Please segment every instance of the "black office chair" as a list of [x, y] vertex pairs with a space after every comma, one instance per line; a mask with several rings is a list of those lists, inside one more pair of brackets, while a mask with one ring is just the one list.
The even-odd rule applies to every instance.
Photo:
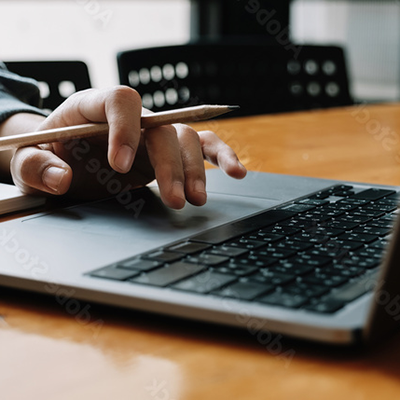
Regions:
[[206, 43], [198, 43], [163, 47], [147, 48], [121, 52], [117, 55], [120, 83], [134, 88], [141, 94], [144, 106], [154, 111], [160, 111], [203, 103], [220, 104], [237, 104], [241, 107], [240, 111], [227, 115], [232, 117], [237, 116], [282, 112], [349, 105], [353, 103], [350, 94], [345, 58], [343, 49], [335, 46], [302, 46], [297, 53], [280, 45], [267, 45], [255, 42], [246, 44]]
[[4, 62], [9, 70], [19, 75], [32, 78], [38, 81], [43, 101], [43, 109], [53, 110], [65, 100], [70, 95], [77, 91], [89, 88], [91, 87], [91, 82], [87, 65], [81, 61], [25, 61], [11, 62]]

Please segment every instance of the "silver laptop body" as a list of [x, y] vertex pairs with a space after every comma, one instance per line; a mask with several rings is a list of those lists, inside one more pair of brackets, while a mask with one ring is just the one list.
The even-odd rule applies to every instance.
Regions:
[[[343, 182], [302, 177], [252, 172], [242, 181], [232, 180], [218, 170], [209, 170], [207, 175], [208, 203], [202, 207], [187, 205], [180, 211], [168, 209], [161, 203], [156, 186], [138, 190], [116, 198], [79, 205], [47, 213], [42, 213], [2, 223], [0, 227], [0, 284], [7, 287], [43, 293], [53, 297], [71, 314], [90, 319], [90, 305], [94, 302], [151, 312], [154, 319], [160, 314], [240, 327], [254, 334], [279, 334], [334, 344], [348, 344], [372, 341], [394, 328], [400, 316], [399, 288], [400, 284], [399, 264], [400, 238], [396, 228], [390, 239], [390, 244], [378, 272], [364, 275], [359, 284], [372, 289], [336, 312], [327, 314], [310, 311], [302, 308], [286, 308], [253, 301], [244, 301], [231, 296], [217, 296], [212, 294], [202, 294], [132, 282], [128, 280], [119, 281], [93, 276], [89, 274], [141, 254], [150, 253], [162, 248], [167, 248], [219, 226], [276, 208]], [[352, 183], [356, 192], [372, 186]], [[399, 189], [387, 186], [377, 186], [386, 189]]]

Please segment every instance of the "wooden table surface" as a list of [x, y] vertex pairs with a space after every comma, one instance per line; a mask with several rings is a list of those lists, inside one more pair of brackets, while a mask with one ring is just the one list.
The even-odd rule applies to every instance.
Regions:
[[[270, 347], [253, 332], [231, 329], [90, 304], [91, 323], [71, 314], [53, 298], [1, 288], [0, 295], [0, 340], [0, 400], [63, 399], [152, 400], [256, 399], [359, 400], [400, 398], [400, 333], [386, 339], [376, 347], [369, 349], [337, 349], [280, 337], [278, 347]], [[351, 108], [211, 121], [195, 125], [199, 129], [213, 129], [234, 148], [250, 170], [400, 185], [400, 105], [389, 104], [368, 107], [358, 106]]]

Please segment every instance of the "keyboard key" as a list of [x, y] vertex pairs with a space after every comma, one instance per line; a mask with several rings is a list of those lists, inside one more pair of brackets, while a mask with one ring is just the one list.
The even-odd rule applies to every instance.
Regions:
[[372, 217], [364, 216], [357, 216], [349, 214], [345, 214], [344, 216], [340, 216], [337, 220], [338, 221], [346, 223], [365, 224], [372, 220]]
[[370, 245], [369, 243], [369, 248], [375, 248], [381, 250], [381, 251], [385, 249], [388, 245], [388, 240], [384, 239], [380, 239], [373, 242]]
[[374, 226], [361, 226], [363, 227], [356, 228], [353, 232], [357, 233], [366, 234], [370, 234], [378, 236], [385, 236], [391, 232], [391, 229], [389, 228], [381, 228]]
[[308, 204], [289, 204], [291, 205], [284, 206], [279, 209], [290, 211], [297, 213], [302, 213], [311, 210], [315, 208], [315, 206]]
[[363, 247], [363, 242], [346, 240], [335, 239], [330, 241], [325, 244], [325, 247], [329, 247], [333, 249], [335, 249], [340, 253], [343, 251], [353, 251]]
[[271, 235], [273, 239], [276, 235], [280, 238], [278, 239], [282, 239], [286, 236], [289, 236], [298, 232], [299, 232], [299, 229], [288, 227], [281, 225], [275, 225], [273, 226], [261, 229], [257, 234], [261, 236], [265, 234], [266, 235]]
[[268, 269], [262, 269], [256, 273], [248, 277], [249, 280], [254, 281], [270, 284], [274, 286], [279, 286], [284, 285], [295, 280], [296, 276], [289, 271], [286, 273], [279, 272]]
[[245, 220], [217, 227], [203, 233], [197, 235], [191, 238], [191, 241], [202, 242], [212, 244], [219, 244], [262, 228], [287, 219], [295, 215], [295, 213], [282, 210], [270, 210], [249, 218]]
[[371, 201], [364, 199], [350, 198], [346, 198], [344, 199], [339, 201], [335, 204], [340, 204], [340, 205], [344, 204], [348, 204], [358, 206], [366, 206]]
[[309, 249], [314, 247], [314, 245], [315, 244], [298, 241], [294, 241], [290, 239], [291, 240], [286, 240], [283, 242], [278, 243], [275, 245], [275, 249], [285, 249], [289, 251], [301, 252]]
[[95, 277], [108, 279], [120, 281], [124, 281], [137, 275], [141, 272], [140, 271], [136, 271], [120, 268], [115, 267], [117, 266], [109, 266], [94, 271], [89, 274], [91, 276]]
[[178, 260], [182, 258], [183, 256], [184, 255], [178, 253], [165, 251], [163, 250], [159, 250], [161, 251], [157, 251], [143, 255], [142, 257], [146, 259], [150, 259], [158, 261], [167, 262], [173, 262]]
[[352, 222], [348, 222], [345, 220], [334, 220], [326, 223], [326, 226], [345, 230], [351, 230], [358, 227], [361, 224], [359, 223]]
[[293, 218], [295, 219], [290, 219], [286, 221], [281, 222], [280, 225], [295, 228], [299, 230], [308, 228], [313, 226], [317, 226], [316, 222], [310, 219], [305, 219]]
[[158, 286], [166, 286], [179, 280], [181, 280], [197, 273], [203, 270], [205, 266], [199, 265], [191, 264], [183, 262], [176, 262], [176, 263], [167, 265], [167, 266], [145, 274], [142, 274], [130, 280], [131, 282], [151, 285]]
[[367, 258], [373, 257], [379, 260], [383, 259], [382, 258], [382, 250], [378, 248], [370, 247], [365, 247], [367, 248], [363, 248], [355, 252], [354, 255], [356, 255]]
[[384, 212], [386, 213], [394, 211], [397, 209], [397, 205], [395, 204], [394, 204], [374, 203], [373, 204], [369, 204], [364, 207], [364, 209], [368, 210]]
[[266, 245], [266, 243], [262, 241], [252, 240], [251, 240], [243, 238], [227, 243], [228, 246], [237, 247], [246, 249], [251, 250], [256, 249], [262, 247]]
[[359, 276], [365, 273], [365, 269], [360, 267], [354, 266], [349, 266], [340, 264], [338, 265], [332, 265], [334, 266], [324, 268], [323, 272], [326, 274], [331, 275], [335, 275], [342, 276], [346, 278], [351, 278]]
[[297, 251], [295, 250], [290, 250], [283, 248], [282, 248], [270, 246], [266, 247], [261, 250], [257, 250], [252, 253], [255, 255], [261, 257], [269, 257], [282, 259], [283, 258], [287, 258], [297, 253]]
[[272, 265], [276, 263], [278, 260], [277, 258], [259, 255], [252, 253], [245, 258], [240, 258], [235, 260], [235, 263], [240, 264], [252, 265], [258, 267], [267, 267]]
[[307, 198], [309, 199], [305, 199], [298, 201], [295, 202], [298, 204], [302, 204], [318, 206], [322, 206], [330, 203], [329, 202], [328, 200], [317, 199], [313, 199]]
[[213, 271], [208, 270], [190, 278], [182, 281], [171, 286], [172, 288], [196, 293], [203, 294], [208, 293], [231, 283], [232, 283], [238, 279], [234, 275], [223, 274]]
[[291, 308], [298, 308], [308, 302], [308, 298], [303, 295], [294, 295], [290, 293], [276, 292], [266, 295], [256, 299], [256, 301], [268, 304], [277, 306], [281, 306]]
[[385, 228], [391, 231], [393, 228], [393, 222], [391, 221], [384, 220], [380, 219], [379, 219], [369, 222], [367, 226], [373, 227], [384, 228]]
[[381, 211], [377, 211], [364, 209], [359, 209], [361, 210], [357, 210], [351, 214], [354, 216], [359, 216], [363, 217], [364, 216], [374, 218], [378, 218], [385, 215], [385, 212]]
[[221, 273], [225, 273], [232, 274], [239, 276], [244, 276], [249, 275], [256, 272], [259, 268], [252, 266], [247, 266], [235, 263], [235, 261], [232, 262], [215, 268], [216, 271]]
[[327, 296], [321, 299], [320, 302], [332, 305], [336, 304], [345, 304], [350, 302], [358, 298], [364, 294], [370, 292], [374, 282], [377, 280], [378, 272], [371, 274], [369, 274], [361, 278], [354, 282], [351, 282], [339, 289], [332, 292]]
[[248, 253], [247, 249], [231, 247], [232, 246], [228, 246], [222, 245], [224, 246], [219, 246], [207, 251], [207, 254], [220, 255], [220, 256], [231, 257], [237, 257], [242, 255]]
[[201, 254], [196, 256], [189, 256], [184, 260], [189, 263], [208, 265], [206, 266], [215, 266], [226, 262], [229, 261], [229, 257], [223, 256], [204, 253]]
[[[271, 228], [274, 230], [270, 233], [265, 230], [269, 229], [267, 228], [264, 229], [250, 235], [246, 236], [247, 239], [261, 241], [270, 243], [274, 243], [282, 240], [286, 237], [284, 236], [290, 234], [282, 230], [278, 230]], [[292, 231], [296, 232], [298, 230], [292, 229]]]
[[374, 201], [382, 198], [396, 193], [396, 192], [392, 190], [382, 189], [372, 188], [370, 189], [364, 190], [352, 196], [352, 198], [360, 199], [364, 199], [372, 201]]
[[304, 241], [304, 242], [321, 244], [327, 242], [330, 238], [326, 235], [321, 235], [315, 234], [312, 232], [302, 232], [292, 236], [292, 240]]
[[286, 286], [282, 288], [282, 292], [296, 295], [300, 295], [305, 296], [309, 298], [316, 298], [321, 296], [329, 292], [330, 288], [323, 286], [317, 286], [304, 283], [302, 283], [296, 282], [295, 284], [291, 284]]
[[237, 282], [213, 294], [225, 297], [230, 297], [243, 300], [251, 300], [258, 296], [274, 290], [274, 286], [272, 285], [262, 284], [254, 282]]
[[328, 227], [324, 225], [323, 226], [319, 226], [311, 230], [306, 230], [307, 233], [315, 234], [315, 235], [335, 237], [345, 232], [345, 230], [331, 227]]
[[123, 268], [136, 270], [143, 271], [149, 271], [153, 269], [157, 268], [163, 265], [163, 262], [150, 260], [146, 260], [136, 257], [131, 259], [118, 263], [118, 268]]
[[294, 264], [284, 261], [282, 261], [282, 262], [274, 266], [270, 269], [273, 272], [279, 272], [284, 274], [288, 274], [298, 276], [304, 275], [313, 272], [315, 269], [315, 267], [307, 265], [302, 265]]
[[311, 304], [305, 306], [304, 309], [315, 312], [322, 313], [333, 313], [337, 311], [342, 308], [346, 304], [342, 301], [339, 301], [330, 299], [332, 300], [327, 300], [323, 302], [319, 302]]
[[297, 255], [288, 259], [287, 262], [291, 263], [295, 265], [305, 265], [312, 266], [316, 268], [321, 267], [332, 262], [332, 260], [330, 257], [316, 256], [315, 255], [306, 253], [306, 254]]
[[370, 257], [372, 258], [366, 258], [354, 256], [353, 258], [343, 260], [342, 263], [343, 264], [347, 266], [354, 266], [366, 269], [371, 269], [379, 266], [380, 262], [380, 260], [376, 258]]
[[182, 242], [167, 248], [168, 251], [171, 251], [185, 254], [187, 255], [192, 254], [203, 251], [210, 248], [211, 246], [207, 244], [202, 243], [190, 242]]
[[365, 234], [354, 232], [348, 232], [350, 233], [345, 233], [339, 236], [338, 239], [339, 240], [349, 241], [353, 241], [365, 243], [369, 243], [373, 242], [379, 238], [377, 235]]
[[314, 273], [300, 278], [302, 282], [313, 285], [320, 286], [325, 286], [331, 288], [337, 287], [342, 285], [347, 282], [349, 278], [338, 275], [330, 275], [318, 272]]

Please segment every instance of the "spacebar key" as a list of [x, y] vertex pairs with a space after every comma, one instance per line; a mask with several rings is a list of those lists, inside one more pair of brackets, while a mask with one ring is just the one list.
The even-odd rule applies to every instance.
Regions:
[[284, 220], [296, 215], [296, 213], [283, 210], [270, 210], [243, 220], [217, 227], [190, 238], [191, 241], [213, 244], [218, 244], [253, 231], [273, 224]]

